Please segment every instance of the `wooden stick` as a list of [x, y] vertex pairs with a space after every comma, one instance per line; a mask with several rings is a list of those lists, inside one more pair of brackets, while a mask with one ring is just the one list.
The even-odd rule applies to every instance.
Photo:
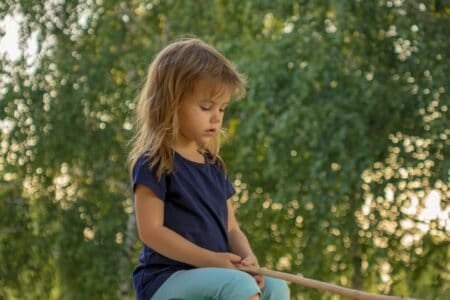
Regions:
[[332, 284], [324, 282], [303, 277], [302, 275], [295, 275], [287, 273], [276, 271], [271, 270], [264, 268], [244, 266], [239, 266], [240, 270], [253, 274], [263, 275], [285, 280], [290, 282], [299, 284], [303, 286], [329, 292], [354, 299], [367, 300], [396, 300], [405, 299], [414, 300], [410, 298], [405, 298], [396, 296], [392, 296], [368, 293], [363, 291], [347, 288]]

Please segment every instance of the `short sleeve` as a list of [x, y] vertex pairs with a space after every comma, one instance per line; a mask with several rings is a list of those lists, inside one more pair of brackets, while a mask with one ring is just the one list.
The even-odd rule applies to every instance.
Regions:
[[132, 178], [133, 192], [135, 191], [136, 185], [141, 184], [147, 187], [153, 191], [157, 197], [164, 201], [166, 196], [166, 189], [167, 191], [165, 176], [162, 176], [159, 181], [156, 174], [156, 168], [150, 169], [150, 160], [146, 155], [142, 155], [137, 161], [133, 167]]
[[229, 199], [233, 196], [234, 196], [236, 192], [228, 176], [226, 176], [225, 181], [226, 193], [227, 199]]

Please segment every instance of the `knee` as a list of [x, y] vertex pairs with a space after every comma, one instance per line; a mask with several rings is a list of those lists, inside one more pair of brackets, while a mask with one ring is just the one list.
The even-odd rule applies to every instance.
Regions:
[[257, 297], [255, 299], [259, 299], [258, 296], [260, 292], [260, 290], [254, 278], [250, 275], [244, 272], [240, 271], [234, 271], [232, 276], [224, 285], [220, 295], [219, 299], [254, 299], [253, 297]]
[[262, 299], [267, 300], [273, 300], [277, 299], [282, 300], [286, 300], [290, 299], [290, 290], [286, 282], [286, 281], [269, 277], [265, 277], [265, 285], [263, 289], [263, 295]]

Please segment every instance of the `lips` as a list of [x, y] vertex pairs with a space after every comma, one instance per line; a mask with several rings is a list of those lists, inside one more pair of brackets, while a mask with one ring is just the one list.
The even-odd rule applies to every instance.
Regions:
[[217, 132], [217, 130], [213, 128], [206, 130], [205, 132], [207, 136], [212, 136], [216, 134]]

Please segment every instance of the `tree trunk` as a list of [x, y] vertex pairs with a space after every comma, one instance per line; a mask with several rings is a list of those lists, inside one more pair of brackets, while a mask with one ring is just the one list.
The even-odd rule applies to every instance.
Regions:
[[[123, 251], [123, 255], [120, 260], [119, 265], [120, 278], [119, 287], [119, 298], [125, 300], [130, 299], [131, 291], [130, 282], [131, 284], [131, 277], [128, 266], [133, 256], [133, 245], [135, 244], [137, 236], [136, 235], [136, 222], [134, 208], [128, 217], [128, 218]], [[128, 195], [133, 200], [133, 196], [130, 192], [128, 185], [121, 183], [121, 185], [124, 191], [124, 195]]]
[[121, 278], [119, 286], [120, 295], [120, 299], [130, 299], [129, 295], [131, 294], [130, 289], [130, 275], [127, 267], [131, 258], [133, 254], [133, 244], [135, 243], [136, 237], [135, 229], [136, 227], [135, 220], [135, 216], [134, 212], [129, 215], [127, 224], [127, 228], [125, 237], [124, 250], [124, 254], [121, 259], [120, 264], [120, 268]]
[[361, 290], [363, 288], [362, 271], [362, 257], [361, 252], [362, 254], [358, 231], [360, 230], [358, 223], [357, 224], [356, 212], [358, 208], [358, 203], [362, 203], [361, 194], [356, 192], [356, 195], [352, 198], [351, 203], [351, 212], [353, 216], [351, 220], [351, 231], [350, 236], [351, 242], [352, 264], [353, 268], [352, 287], [355, 289]]

